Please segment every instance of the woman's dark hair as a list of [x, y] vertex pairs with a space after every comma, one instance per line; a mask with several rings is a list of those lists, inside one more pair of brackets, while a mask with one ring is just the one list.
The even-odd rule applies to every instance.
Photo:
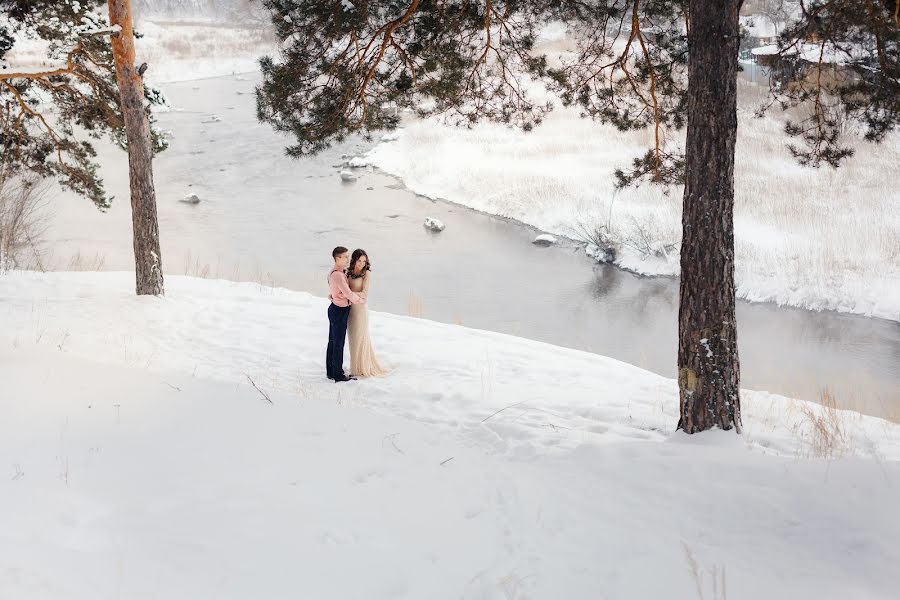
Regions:
[[[356, 278], [362, 277], [366, 272], [371, 270], [371, 262], [365, 250], [361, 249], [357, 249], [352, 252], [350, 263], [348, 267], [347, 274], [349, 277]], [[366, 257], [366, 264], [361, 274], [355, 274], [355, 268], [358, 261], [362, 257]]]

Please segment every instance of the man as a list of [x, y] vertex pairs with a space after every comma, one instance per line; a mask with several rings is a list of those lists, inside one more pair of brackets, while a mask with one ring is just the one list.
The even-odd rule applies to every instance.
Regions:
[[332, 253], [334, 265], [328, 277], [331, 303], [328, 308], [329, 330], [329, 338], [326, 356], [326, 370], [328, 378], [338, 383], [352, 380], [356, 378], [346, 376], [343, 369], [344, 348], [347, 331], [347, 327], [351, 304], [361, 304], [366, 302], [365, 295], [355, 293], [350, 289], [345, 272], [349, 264], [350, 256], [347, 248], [340, 246], [334, 249]]

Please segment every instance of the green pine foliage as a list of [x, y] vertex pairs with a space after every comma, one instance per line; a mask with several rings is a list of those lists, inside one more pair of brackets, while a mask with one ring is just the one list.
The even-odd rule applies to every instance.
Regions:
[[[120, 108], [109, 33], [91, 33], [108, 27], [101, 0], [0, 0], [0, 149], [5, 169], [9, 172], [57, 178], [63, 186], [90, 199], [101, 209], [109, 208], [112, 200], [105, 192], [97, 163], [93, 141], [108, 135], [119, 147], [126, 148], [124, 121]], [[48, 71], [59, 69], [60, 73], [44, 76], [24, 73], [19, 77], [12, 76], [18, 70], [7, 61], [17, 42], [25, 39], [38, 40], [46, 43]], [[148, 116], [151, 104], [165, 102], [158, 90], [145, 88]], [[153, 144], [156, 151], [164, 149], [167, 143], [160, 133], [153, 129]]]
[[[646, 154], [635, 158], [630, 168], [615, 173], [620, 186], [646, 178], [664, 184], [683, 180], [684, 153], [670, 141], [687, 123], [688, 0], [620, 0], [613, 2], [546, 0], [386, 0], [263, 0], [283, 46], [279, 56], [262, 58], [263, 83], [257, 89], [258, 118], [296, 139], [286, 152], [294, 157], [317, 152], [350, 135], [397, 127], [400, 109], [410, 108], [423, 116], [440, 114], [455, 124], [470, 125], [484, 118], [528, 130], [540, 123], [553, 104], [536, 98], [534, 85], [542, 85], [566, 105], [578, 106], [584, 116], [612, 124], [622, 130], [653, 128], [656, 142]], [[878, 142], [900, 122], [900, 31], [896, 0], [798, 0], [795, 20], [781, 35], [781, 66], [773, 80], [771, 104], [798, 109], [791, 114], [809, 115], [787, 123], [787, 133], [797, 140], [790, 148], [801, 163], [817, 166], [824, 162], [836, 166], [852, 152], [842, 143], [848, 121], [860, 123], [867, 139]], [[540, 26], [552, 20], [564, 21], [577, 49], [560, 63], [533, 51]], [[817, 47], [824, 61], [815, 61]]]

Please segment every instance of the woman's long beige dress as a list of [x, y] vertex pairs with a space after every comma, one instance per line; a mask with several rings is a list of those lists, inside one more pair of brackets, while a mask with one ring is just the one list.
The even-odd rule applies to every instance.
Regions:
[[[387, 371], [380, 366], [373, 350], [369, 334], [368, 311], [367, 303], [351, 305], [348, 326], [348, 333], [351, 362], [351, 375], [358, 377], [378, 377], [386, 375]], [[370, 277], [368, 272], [364, 278], [348, 278], [350, 288], [357, 293], [364, 292], [368, 293], [368, 288]]]

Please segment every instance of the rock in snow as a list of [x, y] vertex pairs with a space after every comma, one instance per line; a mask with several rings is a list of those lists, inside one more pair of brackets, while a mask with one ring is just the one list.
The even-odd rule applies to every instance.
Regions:
[[588, 244], [585, 248], [586, 255], [601, 263], [613, 263], [616, 259], [616, 251], [614, 247], [601, 248], [593, 244]]
[[386, 142], [399, 140], [399, 133], [395, 132], [385, 133], [381, 138], [381, 141]]
[[443, 222], [435, 218], [430, 217], [425, 219], [423, 226], [427, 229], [434, 232], [440, 232], [444, 230], [445, 226]]
[[345, 182], [349, 182], [356, 181], [357, 177], [355, 174], [348, 170], [344, 170], [340, 172], [341, 179]]
[[347, 164], [349, 167], [354, 169], [367, 167], [368, 163], [366, 159], [362, 157], [353, 157]]
[[179, 201], [181, 202], [191, 204], [200, 204], [200, 199], [196, 193], [191, 193], [186, 196]]
[[550, 246], [555, 244], [558, 242], [557, 238], [549, 234], [543, 234], [537, 236], [532, 243], [536, 245], [543, 246]]

